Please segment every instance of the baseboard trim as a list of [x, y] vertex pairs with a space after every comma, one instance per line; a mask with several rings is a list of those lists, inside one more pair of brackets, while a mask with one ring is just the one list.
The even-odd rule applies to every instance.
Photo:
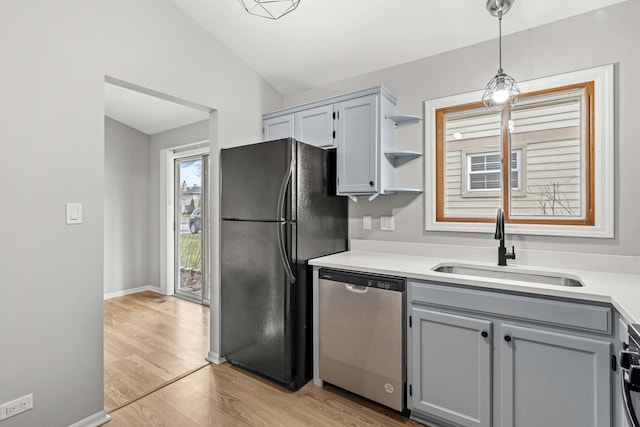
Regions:
[[226, 358], [222, 357], [217, 353], [210, 351], [209, 351], [208, 355], [205, 360], [206, 360], [217, 365], [219, 365], [225, 362], [226, 362]]
[[105, 409], [104, 409], [92, 415], [69, 426], [70, 427], [96, 427], [104, 424], [111, 420]]
[[157, 293], [162, 294], [160, 287], [150, 286], [143, 286], [139, 287], [103, 294], [105, 300], [117, 297], [128, 295], [145, 291], [152, 291]]

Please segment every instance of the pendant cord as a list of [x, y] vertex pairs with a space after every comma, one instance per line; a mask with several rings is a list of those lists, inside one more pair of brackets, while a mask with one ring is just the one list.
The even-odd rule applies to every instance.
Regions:
[[502, 45], [501, 41], [502, 41], [501, 31], [502, 11], [500, 10], [498, 14], [499, 24], [499, 73], [502, 73], [501, 57], [502, 55]]

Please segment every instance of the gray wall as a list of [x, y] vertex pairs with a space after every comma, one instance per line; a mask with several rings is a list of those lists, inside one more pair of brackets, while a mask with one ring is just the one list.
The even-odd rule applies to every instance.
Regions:
[[118, 121], [105, 117], [105, 123], [104, 232], [104, 293], [107, 294], [150, 285], [149, 274], [149, 214], [151, 210], [149, 204], [149, 136]]
[[148, 220], [149, 252], [149, 279], [152, 286], [161, 288], [161, 244], [160, 203], [161, 186], [160, 169], [166, 165], [161, 165], [160, 154], [161, 150], [209, 140], [209, 120], [195, 123], [149, 136], [150, 148], [148, 160], [149, 180], [149, 206], [150, 210]]
[[[0, 353], [0, 403], [33, 392], [35, 409], [3, 421], [1, 427], [67, 426], [103, 410], [103, 273], [104, 251], [104, 81], [106, 75], [219, 110], [219, 139], [228, 143], [261, 139], [260, 113], [282, 107], [282, 97], [229, 51], [181, 13], [169, 0], [124, 0], [64, 1], [3, 0], [0, 46], [3, 64], [0, 68], [0, 138], [5, 152], [0, 158], [0, 196], [11, 203], [0, 210], [0, 334], [3, 343]], [[84, 224], [67, 226], [64, 220], [65, 202], [83, 203]]]
[[[615, 139], [615, 217], [615, 239], [565, 238], [539, 236], [513, 236], [516, 248], [632, 255], [640, 255], [640, 199], [637, 188], [640, 177], [640, 170], [637, 163], [640, 158], [640, 122], [637, 118], [640, 66], [637, 43], [640, 38], [640, 27], [637, 22], [640, 11], [640, 0], [630, 0], [620, 4], [508, 36], [503, 39], [503, 65], [507, 73], [522, 81], [612, 63], [616, 63], [615, 104], [616, 108]], [[422, 116], [424, 100], [482, 89], [497, 70], [497, 39], [332, 84], [318, 89], [285, 97], [285, 104], [289, 106], [383, 83], [398, 99], [397, 112]], [[428, 190], [424, 196], [382, 196], [371, 202], [364, 200], [350, 203], [350, 234], [352, 238], [484, 246], [495, 246], [492, 235], [465, 233], [424, 232], [424, 197], [432, 197]], [[397, 130], [398, 148], [424, 152], [424, 128], [421, 124]], [[423, 185], [423, 159], [402, 166], [398, 182], [408, 186]], [[379, 216], [395, 214], [396, 231], [379, 231]], [[372, 230], [362, 230], [361, 215], [373, 215]]]

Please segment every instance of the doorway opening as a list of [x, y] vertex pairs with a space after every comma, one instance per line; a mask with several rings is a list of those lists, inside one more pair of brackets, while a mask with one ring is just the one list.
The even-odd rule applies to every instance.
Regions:
[[[208, 223], [208, 199], [217, 199], [217, 192], [209, 197], [209, 167], [216, 168], [214, 160], [209, 165], [209, 145], [215, 159], [217, 143], [217, 112], [213, 109], [113, 78], [105, 77], [105, 194], [104, 325], [104, 364], [105, 408], [111, 412], [205, 365], [205, 357], [211, 354], [210, 337], [211, 312], [207, 306], [212, 299], [217, 302], [217, 290], [210, 299], [208, 281], [211, 262], [215, 262], [209, 255], [209, 240], [216, 242]], [[176, 237], [181, 229], [174, 230], [174, 212], [179, 205], [173, 178], [176, 160], [189, 158], [200, 168], [200, 182], [191, 184], [185, 170], [182, 175], [191, 190], [200, 189], [200, 196], [193, 195], [201, 216], [192, 233], [187, 220], [187, 234], [200, 241], [199, 266], [192, 262], [193, 276], [200, 274], [202, 278], [199, 298], [194, 288], [190, 298], [176, 292], [175, 281]]]

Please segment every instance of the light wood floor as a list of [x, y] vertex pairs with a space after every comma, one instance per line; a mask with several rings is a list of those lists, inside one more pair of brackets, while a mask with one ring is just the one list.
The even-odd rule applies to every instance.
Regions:
[[209, 350], [209, 308], [173, 297], [168, 297], [152, 292], [143, 292], [111, 299], [104, 301], [104, 355], [105, 409], [109, 412], [150, 392], [182, 375], [207, 364], [205, 358]]
[[297, 392], [293, 393], [246, 372], [227, 363], [219, 366], [212, 364], [137, 401], [110, 414], [112, 420], [107, 426], [165, 427], [240, 426], [392, 426], [425, 427], [395, 412], [331, 386], [317, 387], [310, 382]]
[[204, 358], [209, 348], [209, 308], [149, 291], [105, 301], [105, 407], [113, 419], [107, 426], [164, 427], [234, 426], [396, 426], [418, 427], [422, 426], [393, 411], [329, 385], [323, 388], [314, 386], [312, 381], [297, 392], [293, 393], [229, 364], [218, 366], [206, 363]]

